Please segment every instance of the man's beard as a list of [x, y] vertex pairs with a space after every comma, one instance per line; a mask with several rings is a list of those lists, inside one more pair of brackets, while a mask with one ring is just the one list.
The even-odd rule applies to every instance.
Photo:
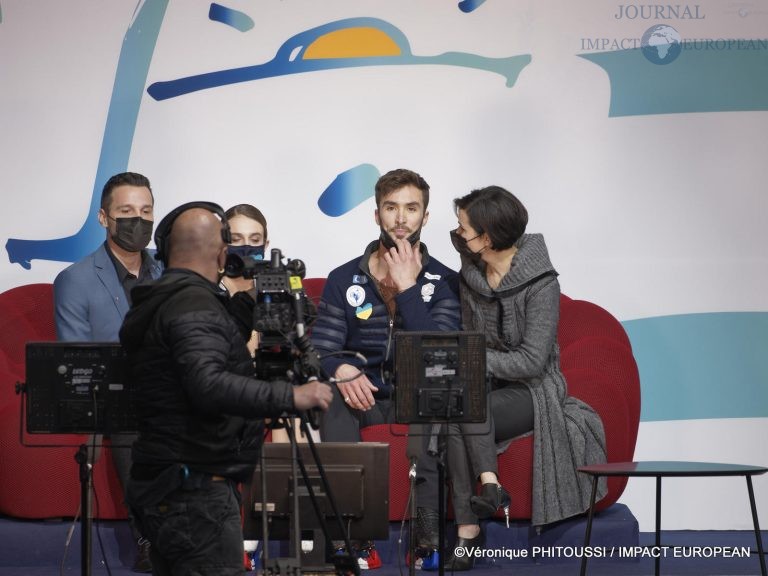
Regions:
[[[388, 250], [397, 246], [391, 235], [382, 227], [379, 242]], [[420, 226], [417, 230], [405, 238], [412, 246], [416, 244], [420, 239], [420, 235], [422, 227]]]

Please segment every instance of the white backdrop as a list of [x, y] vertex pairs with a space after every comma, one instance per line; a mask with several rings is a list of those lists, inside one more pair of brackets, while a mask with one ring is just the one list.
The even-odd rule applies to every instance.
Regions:
[[[633, 48], [648, 28], [670, 26], [682, 39], [763, 39], [768, 35], [768, 7], [762, 2], [703, 1], [688, 7], [695, 20], [663, 12], [644, 19], [642, 9], [606, 0], [579, 4], [563, 0], [478, 2], [391, 0], [221, 0], [224, 16], [210, 17], [211, 2], [115, 1], [0, 0], [0, 178], [4, 208], [0, 239], [8, 249], [0, 264], [0, 290], [35, 282], [50, 282], [78, 250], [95, 249], [93, 234], [68, 245], [50, 242], [47, 257], [19, 264], [29, 249], [8, 240], [55, 240], [75, 234], [88, 219], [93, 193], [104, 185], [99, 170], [117, 166], [146, 174], [153, 183], [158, 218], [183, 201], [207, 199], [227, 207], [241, 201], [256, 204], [268, 216], [271, 245], [308, 264], [308, 276], [321, 276], [358, 253], [376, 234], [372, 197], [334, 217], [320, 210], [318, 199], [337, 176], [365, 163], [382, 173], [397, 166], [418, 170], [432, 186], [430, 221], [422, 238], [445, 264], [458, 265], [447, 234], [456, 225], [450, 200], [480, 186], [497, 183], [517, 193], [531, 212], [530, 231], [544, 232], [565, 294], [599, 303], [625, 323], [641, 369], [643, 412], [636, 458], [704, 460], [767, 465], [768, 372], [761, 361], [768, 345], [768, 232], [765, 225], [768, 142], [768, 45], [683, 50], [673, 61], [657, 65]], [[316, 71], [295, 74], [301, 55], [262, 77], [156, 101], [145, 89], [155, 82], [268, 63], [293, 35], [347, 18], [378, 18], [401, 32], [415, 57], [432, 57], [451, 51], [491, 58], [531, 55], [511, 88], [499, 73], [457, 63], [416, 65], [406, 57], [384, 67], [339, 53]], [[747, 529], [752, 526], [742, 480], [670, 481], [663, 512], [664, 528]], [[646, 530], [653, 529], [653, 482], [633, 479], [623, 497]], [[768, 479], [760, 477], [755, 484], [762, 525], [768, 525]], [[622, 73], [608, 73], [602, 58], [620, 58]], [[133, 46], [143, 49], [148, 69], [143, 76]], [[138, 83], [135, 114], [130, 112], [130, 82]], [[155, 45], [151, 23], [160, 27]]]

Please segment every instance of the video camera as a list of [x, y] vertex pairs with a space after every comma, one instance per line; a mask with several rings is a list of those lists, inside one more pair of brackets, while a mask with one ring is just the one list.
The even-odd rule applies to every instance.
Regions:
[[255, 303], [253, 311], [252, 328], [259, 333], [259, 344], [255, 353], [256, 376], [262, 380], [293, 379], [301, 383], [313, 377], [320, 377], [321, 369], [318, 355], [313, 348], [307, 334], [307, 328], [313, 318], [313, 309], [306, 296], [301, 281], [306, 272], [305, 263], [297, 259], [284, 261], [280, 249], [272, 249], [270, 260], [244, 259], [231, 253], [227, 257], [225, 274], [230, 277], [242, 277], [254, 280], [254, 290], [249, 292], [254, 298]]

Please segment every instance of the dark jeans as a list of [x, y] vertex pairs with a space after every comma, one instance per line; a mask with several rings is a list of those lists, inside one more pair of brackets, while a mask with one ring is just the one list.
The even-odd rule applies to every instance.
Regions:
[[151, 558], [154, 576], [241, 576], [243, 572], [243, 540], [240, 511], [240, 496], [234, 483], [228, 480], [216, 481], [205, 475], [193, 475], [182, 487], [168, 494], [158, 505], [134, 509], [134, 514], [142, 533], [151, 543]]
[[[128, 433], [121, 433], [111, 435], [111, 444], [112, 442], [111, 454], [117, 477], [121, 486], [125, 492], [130, 476], [130, 471], [132, 463], [131, 454], [131, 447], [134, 441], [138, 438], [138, 434]], [[129, 509], [129, 520], [134, 540], [138, 540], [141, 536]]]
[[[360, 429], [367, 426], [392, 423], [394, 419], [394, 407], [390, 399], [377, 399], [375, 404], [371, 410], [365, 412], [349, 408], [341, 396], [337, 387], [333, 386], [334, 397], [329, 409], [322, 417], [320, 431], [322, 440], [326, 442], [361, 442]], [[438, 477], [437, 458], [428, 453], [429, 435], [420, 435], [417, 440], [418, 445], [414, 450], [409, 446], [409, 457], [414, 456], [417, 460], [417, 475], [416, 498], [417, 506], [438, 511]]]
[[488, 407], [489, 421], [483, 423], [449, 424], [446, 447], [449, 476], [451, 482], [454, 513], [457, 524], [478, 524], [478, 519], [471, 510], [470, 501], [480, 474], [484, 472], [498, 473], [496, 447], [496, 442], [501, 442], [532, 431], [534, 422], [533, 405], [530, 392], [524, 384], [517, 382], [510, 382], [498, 388], [491, 390], [488, 395]]

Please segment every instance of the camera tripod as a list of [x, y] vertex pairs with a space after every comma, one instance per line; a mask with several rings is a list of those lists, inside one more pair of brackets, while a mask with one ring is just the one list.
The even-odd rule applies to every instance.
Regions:
[[[309, 429], [309, 419], [304, 412], [298, 418], [299, 428], [307, 439], [307, 445], [319, 475], [321, 483], [321, 489], [329, 504], [339, 530], [344, 537], [347, 554], [332, 554], [332, 564], [326, 563], [326, 554], [330, 551], [331, 537], [327, 522], [322, 512], [303, 458], [298, 448], [293, 417], [284, 416], [277, 420], [286, 428], [289, 437], [291, 470], [290, 491], [289, 547], [293, 554], [289, 557], [269, 558], [269, 540], [267, 482], [267, 466], [264, 449], [262, 449], [260, 468], [261, 502], [253, 504], [261, 511], [262, 557], [263, 574], [297, 576], [303, 573], [322, 573], [353, 574], [359, 576], [359, 566], [351, 551], [350, 539], [344, 528], [338, 506]], [[302, 531], [300, 517], [300, 497], [308, 496], [320, 528], [313, 531], [313, 546], [311, 551], [307, 553], [302, 552]], [[303, 482], [299, 484], [299, 473]]]

